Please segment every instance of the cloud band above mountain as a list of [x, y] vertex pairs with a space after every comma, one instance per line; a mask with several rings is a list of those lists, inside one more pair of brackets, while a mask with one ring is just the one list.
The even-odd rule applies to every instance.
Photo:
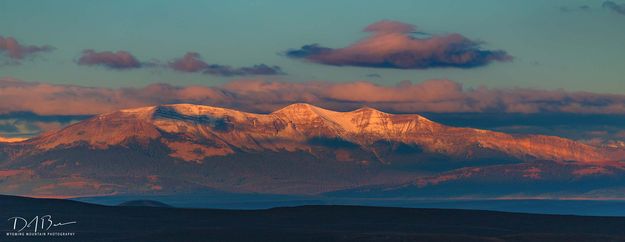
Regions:
[[584, 113], [625, 114], [625, 95], [617, 95], [582, 92], [570, 92], [559, 90], [513, 89], [465, 88], [459, 83], [447, 80], [430, 80], [419, 83], [401, 82], [394, 86], [384, 86], [364, 81], [340, 83], [320, 81], [296, 82], [247, 80], [232, 81], [220, 86], [193, 86], [179, 87], [166, 84], [154, 84], [141, 88], [121, 88], [117, 89], [68, 85], [59, 85], [22, 81], [6, 78], [0, 80], [0, 113], [21, 112], [31, 112], [42, 115], [87, 115], [113, 111], [119, 109], [173, 103], [190, 103], [221, 106], [256, 112], [269, 112], [295, 102], [305, 102], [336, 110], [350, 110], [366, 105], [390, 112], [406, 113], [425, 112], [442, 112], [446, 113], [461, 112], [516, 113]]
[[412, 69], [423, 69], [439, 67], [472, 68], [486, 65], [494, 61], [509, 61], [513, 58], [502, 50], [485, 50], [481, 48], [482, 42], [471, 40], [460, 34], [455, 33], [443, 35], [429, 35], [423, 38], [418, 38], [413, 35], [417, 32], [416, 26], [400, 22], [384, 20], [369, 25], [363, 31], [371, 33], [369, 37], [343, 48], [329, 48], [314, 44], [305, 45], [298, 49], [286, 50], [285, 55], [292, 58], [303, 59], [317, 63], [336, 66], [353, 66], [383, 68]]

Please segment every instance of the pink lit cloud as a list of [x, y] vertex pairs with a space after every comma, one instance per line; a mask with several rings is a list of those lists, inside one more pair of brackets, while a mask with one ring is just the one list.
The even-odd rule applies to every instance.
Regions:
[[425, 37], [414, 37], [417, 29], [414, 25], [395, 21], [383, 20], [367, 26], [363, 31], [371, 33], [368, 37], [343, 48], [329, 48], [314, 44], [305, 45], [298, 49], [286, 50], [285, 55], [292, 58], [301, 59], [317, 63], [336, 66], [352, 66], [382, 68], [413, 69], [423, 69], [441, 67], [472, 68], [486, 65], [495, 61], [509, 61], [513, 58], [502, 50], [486, 50], [481, 48], [482, 42], [471, 40], [464, 36], [456, 33], [441, 35], [432, 35]]
[[83, 51], [81, 56], [77, 62], [80, 65], [95, 66], [103, 66], [112, 69], [127, 69], [138, 68], [142, 66], [142, 63], [134, 56], [130, 53], [126, 51], [119, 51], [115, 52], [109, 51], [103, 51], [99, 52], [91, 49], [88, 49]]
[[38, 83], [5, 78], [0, 80], [0, 113], [23, 112], [32, 112], [42, 115], [87, 115], [113, 111], [118, 109], [174, 103], [191, 103], [226, 107], [256, 112], [270, 112], [295, 102], [305, 102], [331, 109], [348, 111], [365, 105], [389, 112], [402, 113], [436, 112], [443, 113], [481, 112], [486, 113], [577, 113], [600, 114], [625, 114], [625, 95], [603, 94], [584, 92], [569, 92], [561, 90], [513, 89], [465, 88], [460, 83], [448, 80], [430, 80], [418, 83], [405, 81], [392, 86], [384, 86], [365, 81], [346, 82], [342, 83], [323, 81], [296, 82], [251, 80], [234, 80], [218, 86], [173, 86], [169, 84], [154, 84], [139, 88], [107, 88]]
[[20, 60], [31, 55], [41, 52], [46, 52], [51, 51], [55, 48], [47, 45], [41, 46], [28, 45], [24, 45], [18, 42], [15, 38], [11, 37], [6, 37], [0, 36], [0, 54], [4, 54], [11, 59], [16, 60]]

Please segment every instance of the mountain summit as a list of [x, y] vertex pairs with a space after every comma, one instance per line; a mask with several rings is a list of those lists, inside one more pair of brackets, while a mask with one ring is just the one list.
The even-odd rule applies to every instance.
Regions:
[[[310, 140], [319, 139], [339, 140], [357, 145], [362, 149], [371, 150], [376, 142], [397, 142], [419, 146], [428, 151], [459, 156], [470, 156], [470, 148], [482, 148], [509, 154], [518, 158], [531, 157], [540, 159], [569, 160], [587, 162], [598, 162], [610, 160], [609, 156], [591, 146], [556, 137], [535, 135], [515, 136], [502, 133], [475, 129], [449, 127], [436, 123], [416, 114], [400, 115], [389, 114], [370, 108], [363, 108], [349, 112], [337, 112], [302, 103], [293, 104], [269, 114], [256, 114], [215, 107], [186, 104], [169, 105], [123, 110], [114, 113], [104, 114], [32, 140], [28, 143], [33, 144], [42, 149], [53, 149], [60, 146], [67, 147], [87, 144], [92, 148], [104, 148], [129, 142], [157, 140], [171, 145], [173, 156], [178, 156], [183, 160], [200, 162], [203, 158], [228, 154], [232, 153], [236, 150], [261, 152], [267, 150], [310, 151]], [[206, 145], [207, 140], [213, 145]], [[189, 150], [190, 146], [198, 149]]]
[[205, 189], [240, 192], [295, 194], [315, 194], [327, 192], [352, 191], [371, 186], [396, 187], [413, 187], [410, 191], [422, 191], [454, 181], [480, 179], [487, 183], [518, 178], [520, 182], [540, 183], [578, 180], [582, 182], [587, 178], [610, 177], [623, 171], [619, 161], [625, 160], [620, 151], [608, 150], [557, 137], [538, 135], [514, 135], [478, 129], [451, 127], [437, 123], [415, 114], [389, 114], [370, 108], [363, 108], [348, 112], [338, 112], [303, 103], [290, 105], [269, 114], [257, 114], [222, 108], [188, 104], [163, 105], [124, 110], [95, 116], [89, 119], [26, 141], [0, 144], [0, 192], [19, 195], [66, 196], [95, 195], [125, 193], [166, 193], [175, 191]]

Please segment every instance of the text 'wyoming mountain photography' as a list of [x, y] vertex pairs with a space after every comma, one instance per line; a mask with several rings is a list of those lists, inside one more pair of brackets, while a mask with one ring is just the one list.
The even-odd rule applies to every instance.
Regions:
[[625, 241], [625, 0], [490, 1], [424, 0], [370, 1], [194, 0], [32, 1], [0, 0], [0, 241], [485, 241]]

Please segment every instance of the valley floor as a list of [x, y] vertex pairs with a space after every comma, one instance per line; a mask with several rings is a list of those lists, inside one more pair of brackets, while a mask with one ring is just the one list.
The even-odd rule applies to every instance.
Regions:
[[625, 216], [625, 199], [603, 199], [581, 198], [577, 197], [552, 199], [539, 197], [511, 198], [470, 198], [464, 197], [456, 198], [359, 198], [319, 196], [274, 195], [268, 194], [225, 193], [205, 192], [198, 191], [194, 193], [181, 193], [173, 195], [122, 195], [87, 197], [76, 198], [72, 200], [103, 205], [117, 205], [126, 201], [139, 200], [153, 200], [163, 202], [172, 206], [180, 208], [243, 209], [243, 210], [312, 205], [348, 205], [382, 207], [427, 208], [484, 210], [506, 212], [549, 214], [565, 215], [604, 216]]
[[[621, 241], [625, 240], [625, 217], [572, 216], [497, 212], [480, 210], [405, 208], [325, 205], [288, 207], [252, 210], [192, 209], [156, 207], [104, 206], [68, 200], [40, 199], [6, 196], [0, 196], [0, 219], [8, 219], [9, 223], [1, 227], [0, 241], [278, 241]], [[32, 218], [49, 214], [55, 224], [72, 221], [77, 223], [60, 226], [53, 226], [47, 231], [76, 233], [72, 236], [47, 237], [7, 236], [12, 230], [11, 217]]]

